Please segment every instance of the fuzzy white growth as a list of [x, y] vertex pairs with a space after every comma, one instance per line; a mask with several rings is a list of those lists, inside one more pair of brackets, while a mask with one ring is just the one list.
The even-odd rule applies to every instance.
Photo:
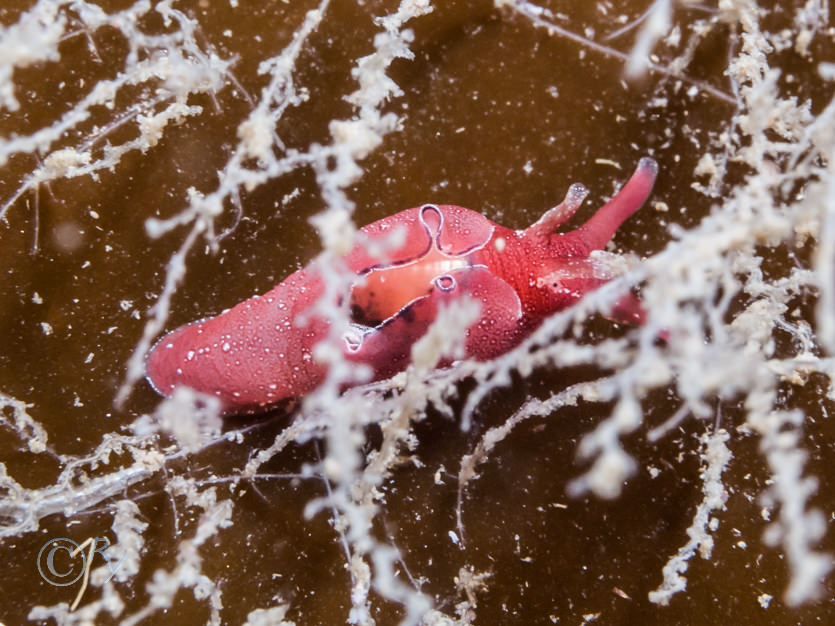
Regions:
[[220, 586], [202, 572], [202, 558], [199, 553], [200, 546], [221, 529], [231, 525], [232, 505], [230, 500], [217, 501], [216, 491], [213, 487], [199, 492], [194, 484], [188, 481], [183, 481], [182, 488], [189, 502], [203, 509], [198, 525], [191, 539], [183, 540], [178, 547], [177, 564], [171, 571], [159, 569], [154, 572], [152, 581], [146, 587], [150, 600], [146, 607], [123, 619], [121, 623], [130, 626], [141, 623], [159, 610], [167, 609], [173, 604], [174, 598], [181, 588], [192, 588], [196, 599], [207, 601], [210, 609], [209, 624], [216, 626], [221, 624], [220, 613], [222, 606]]
[[[30, 452], [39, 453], [46, 451], [48, 438], [46, 430], [28, 414], [27, 410], [33, 406], [4, 394], [0, 392], [0, 425], [12, 430], [21, 441], [25, 441]], [[11, 409], [13, 421], [8, 420], [6, 409]]]
[[687, 530], [688, 542], [667, 562], [662, 571], [664, 580], [661, 586], [649, 593], [650, 601], [657, 604], [667, 605], [674, 594], [685, 590], [687, 582], [682, 575], [688, 569], [689, 561], [697, 550], [703, 559], [710, 559], [713, 547], [713, 539], [707, 530], [712, 511], [724, 509], [728, 494], [722, 480], [722, 475], [732, 455], [726, 444], [730, 437], [728, 431], [720, 430], [714, 433], [702, 436], [701, 440], [704, 450], [702, 457], [706, 463], [701, 472], [703, 498], [698, 506], [691, 525]]
[[[38, 530], [40, 520], [48, 516], [61, 513], [69, 517], [95, 506], [105, 500], [121, 493], [125, 487], [146, 479], [159, 471], [166, 457], [156, 449], [152, 439], [108, 434], [103, 440], [88, 456], [80, 457], [57, 455], [63, 467], [54, 484], [40, 489], [26, 489], [6, 473], [5, 465], [0, 463], [0, 488], [5, 494], [0, 503], [0, 515], [4, 521], [0, 528], [0, 537], [10, 537], [20, 533]], [[121, 455], [125, 453], [132, 455], [133, 463], [119, 468], [113, 472], [94, 475], [94, 470], [109, 463], [111, 455]]]
[[[385, 146], [389, 134], [411, 122], [389, 103], [404, 93], [388, 74], [393, 61], [411, 59], [416, 42], [408, 23], [433, 9], [428, 0], [403, 0], [390, 15], [375, 20], [379, 30], [354, 62], [355, 91], [343, 96], [353, 109], [344, 119], [331, 119], [325, 144], [289, 149], [277, 132], [287, 113], [311, 97], [300, 79], [304, 54], [320, 26], [331, 18], [326, 0], [302, 17], [281, 52], [258, 66], [264, 85], [229, 137], [230, 156], [208, 189], [190, 188], [177, 215], [145, 220], [147, 234], [154, 239], [182, 231], [116, 399], [123, 402], [143, 373], [143, 356], [166, 325], [179, 286], [188, 279], [187, 262], [201, 243], [213, 251], [224, 234], [217, 219], [244, 215], [240, 194], [308, 166], [315, 174], [326, 210], [312, 219], [325, 251], [317, 266], [328, 289], [315, 313], [333, 320], [333, 334], [316, 351], [329, 366], [326, 383], [305, 400], [297, 420], [232, 474], [196, 480], [174, 463], [217, 444], [243, 442], [243, 430], [220, 436], [216, 406], [184, 390], [129, 425], [134, 434], [106, 433], [94, 450], [74, 456], [51, 449], [56, 437], [37, 421], [38, 398], [0, 395], [0, 424], [18, 440], [22, 454], [53, 455], [58, 465], [51, 485], [31, 489], [10, 465], [0, 464], [0, 538], [12, 538], [38, 530], [47, 516], [71, 517], [97, 510], [112, 517], [113, 557], [126, 560], [110, 583], [102, 566], [90, 578], [100, 593], [72, 612], [67, 603], [32, 608], [29, 618], [73, 625], [120, 620], [127, 625], [155, 619], [185, 589], [209, 610], [211, 623], [223, 623], [223, 580], [204, 572], [205, 548], [233, 522], [234, 499], [216, 486], [291, 478], [323, 482], [327, 495], [309, 504], [307, 514], [333, 517], [333, 540], [343, 549], [351, 604], [344, 617], [352, 624], [371, 624], [379, 603], [400, 604], [406, 624], [473, 624], [479, 597], [502, 572], [478, 572], [462, 561], [452, 591], [435, 598], [404, 570], [411, 557], [378, 532], [393, 471], [405, 462], [418, 462], [414, 427], [430, 405], [446, 413], [462, 379], [477, 383], [465, 401], [461, 427], [467, 429], [484, 398], [539, 369], [589, 365], [607, 374], [523, 403], [504, 423], [488, 430], [460, 463], [456, 541], [466, 546], [466, 490], [484, 463], [497, 462], [515, 427], [533, 418], [552, 419], [578, 402], [614, 404], [611, 414], [583, 436], [576, 452], [587, 468], [566, 489], [608, 498], [629, 497], [627, 479], [639, 468], [623, 438], [645, 433], [652, 442], [665, 437], [689, 419], [714, 419], [717, 404], [737, 406], [743, 415], [734, 429], [718, 430], [702, 441], [702, 495], [684, 544], [669, 560], [651, 600], [662, 604], [685, 589], [684, 573], [695, 552], [710, 558], [714, 515], [733, 491], [723, 475], [740, 430], [756, 433], [769, 474], [763, 504], [772, 523], [764, 538], [788, 563], [787, 604], [802, 604], [818, 597], [833, 560], [818, 545], [827, 529], [822, 513], [811, 505], [819, 483], [809, 474], [811, 446], [803, 436], [815, 426], [813, 408], [797, 409], [778, 390], [822, 374], [831, 382], [822, 395], [835, 399], [835, 99], [816, 111], [797, 99], [773, 65], [774, 54], [792, 49], [807, 57], [829, 22], [828, 3], [811, 0], [797, 10], [786, 33], [763, 32], [764, 12], [751, 0], [722, 0], [706, 18], [677, 22], [679, 2], [655, 0], [641, 19], [609, 36], [610, 41], [633, 26], [639, 29], [631, 54], [556, 24], [560, 17], [529, 1], [497, 0], [504, 19], [560, 37], [585, 52], [623, 63], [627, 73], [645, 72], [681, 81], [687, 90], [733, 107], [709, 147], [702, 146], [692, 185], [713, 199], [712, 213], [687, 229], [671, 224], [668, 245], [571, 308], [554, 315], [517, 348], [489, 363], [464, 362], [443, 371], [433, 370], [444, 357], [453, 357], [478, 308], [468, 301], [446, 309], [413, 351], [414, 366], [394, 379], [340, 393], [346, 383], [361, 381], [366, 373], [343, 359], [340, 341], [348, 310], [330, 305], [353, 279], [340, 259], [361, 237], [354, 223], [350, 188], [363, 176], [363, 159]], [[25, 172], [15, 193], [0, 207], [0, 221], [31, 219], [23, 201], [54, 180], [97, 175], [122, 166], [126, 154], [152, 160], [174, 124], [203, 123], [212, 113], [193, 103], [193, 96], [214, 96], [235, 82], [230, 63], [199, 38], [200, 19], [174, 9], [174, 1], [140, 1], [111, 14], [89, 1], [38, 0], [17, 22], [0, 29], [0, 106], [10, 112], [25, 107], [26, 92], [13, 82], [15, 69], [61, 63], [58, 42], [108, 27], [128, 48], [113, 75], [100, 79], [45, 126], [0, 138], [0, 167], [22, 164]], [[157, 566], [147, 552], [142, 507], [122, 494], [150, 478], [163, 481], [178, 541], [173, 565], [156, 570], [126, 616], [124, 588]], [[589, 316], [610, 311], [619, 298], [638, 285], [650, 319], [621, 338], [585, 342], [578, 339]], [[694, 80], [686, 74], [697, 48], [720, 24], [734, 33], [727, 69], [728, 88]], [[260, 471], [281, 450], [312, 439], [324, 444], [322, 462], [291, 476]], [[247, 607], [247, 624], [290, 623], [294, 603], [273, 599], [267, 608]], [[673, 392], [681, 404], [658, 424], [646, 424], [643, 412], [651, 391]], [[787, 252], [793, 244], [808, 246], [810, 268], [799, 261], [783, 272], [767, 269], [766, 256]], [[155, 15], [163, 18], [166, 32], [149, 36], [138, 24]], [[368, 452], [365, 427], [373, 423], [382, 431], [382, 443]], [[733, 188], [724, 180], [731, 164], [750, 168]], [[679, 55], [668, 61], [649, 61], [661, 42]], [[374, 253], [398, 247], [404, 233], [394, 232]], [[454, 614], [446, 615], [435, 604], [455, 596]], [[821, 79], [835, 80], [834, 64], [819, 64]], [[817, 297], [814, 319], [796, 306]], [[666, 197], [665, 219], [684, 212]], [[672, 163], [661, 168], [685, 180], [691, 176]], [[760, 595], [765, 608], [772, 595]]]
[[[220, 402], [216, 397], [197, 393], [185, 387], [178, 387], [171, 396], [162, 401], [155, 412], [155, 416], [158, 421], [160, 431], [170, 434], [185, 451], [196, 451], [203, 447], [206, 442], [219, 437], [222, 426], [222, 421], [220, 416], [221, 408]], [[188, 415], [188, 419], [183, 418]]]
[[[140, 570], [141, 555], [144, 545], [142, 534], [148, 528], [148, 524], [139, 518], [140, 512], [138, 506], [132, 500], [121, 500], [116, 505], [112, 529], [116, 538], [115, 544], [108, 548], [108, 555], [118, 567], [109, 564], [96, 570], [102, 575], [108, 578], [111, 574], [116, 582], [126, 582], [135, 576]], [[92, 582], [96, 582], [94, 577]]]
[[38, 62], [48, 60], [58, 60], [59, 56], [57, 46], [65, 31], [66, 18], [58, 13], [63, 2], [52, 0], [40, 0], [33, 8], [23, 14], [16, 24], [0, 29], [0, 105], [12, 110], [19, 110], [19, 103], [15, 97], [12, 73], [16, 67], [23, 68]]
[[795, 607], [821, 595], [820, 583], [833, 569], [833, 555], [817, 552], [816, 546], [827, 530], [827, 519], [821, 511], [807, 508], [807, 501], [817, 491], [818, 483], [816, 478], [803, 475], [808, 453], [800, 448], [801, 434], [798, 430], [805, 417], [798, 411], [786, 412], [774, 411], [749, 422], [763, 436], [761, 448], [767, 459], [775, 482], [763, 496], [768, 507], [779, 505], [779, 518], [766, 531], [764, 538], [769, 545], [782, 545], [788, 558], [792, 576], [790, 584], [785, 593], [785, 603]]
[[257, 609], [249, 613], [247, 620], [243, 626], [295, 626], [295, 622], [283, 620], [288, 610], [288, 606], [283, 604], [267, 609]]
[[635, 44], [630, 54], [625, 70], [626, 75], [631, 78], [635, 78], [645, 72], [649, 64], [649, 54], [657, 42], [668, 34], [671, 26], [672, 0], [656, 0], [648, 10], [648, 16], [639, 34]]
[[[124, 36], [130, 48], [124, 66], [115, 78], [100, 81], [56, 122], [29, 135], [16, 135], [0, 139], [0, 166], [17, 155], [28, 153], [46, 153], [43, 165], [32, 172], [9, 200], [0, 207], [0, 220], [7, 221], [7, 212], [23, 194], [53, 180], [87, 175], [95, 176], [98, 171], [117, 167], [123, 156], [132, 151], [145, 152], [159, 142], [167, 126], [203, 112], [200, 106], [186, 104], [187, 97], [194, 93], [212, 93], [221, 89], [226, 82], [230, 64], [197, 44], [195, 37], [196, 22], [163, 1], [152, 7], [148, 1], [140, 1], [124, 11], [107, 14], [97, 5], [81, 1], [72, 3], [74, 14], [72, 26], [79, 29], [76, 35], [108, 26], [118, 29]], [[34, 9], [24, 15], [21, 21], [0, 33], [0, 57], [13, 55], [22, 67], [38, 60], [58, 60], [57, 45], [71, 21], [66, 14], [70, 2], [41, 0]], [[152, 36], [143, 33], [137, 23], [151, 11], [160, 14], [168, 24], [175, 23], [180, 27], [168, 35]], [[122, 110], [116, 108], [116, 98], [130, 87], [158, 84], [153, 95]], [[18, 106], [12, 92], [11, 71], [16, 63], [0, 63], [0, 101], [15, 110]], [[134, 122], [139, 136], [121, 143], [111, 144], [107, 138], [117, 129]], [[98, 106], [113, 111], [111, 119], [103, 125], [88, 125]], [[66, 144], [68, 135], [75, 130], [82, 130], [87, 137], [82, 143], [56, 148], [55, 144]]]
[[481, 312], [481, 302], [471, 298], [460, 298], [453, 305], [441, 308], [434, 322], [425, 335], [412, 346], [412, 360], [413, 366], [418, 376], [425, 376], [428, 372], [436, 367], [442, 358], [446, 356], [458, 359], [463, 358], [465, 346], [466, 332], [478, 319]]
[[478, 600], [478, 595], [487, 590], [488, 586], [487, 582], [491, 577], [490, 572], [477, 572], [470, 566], [463, 566], [459, 571], [454, 580], [456, 591], [465, 598], [455, 605], [456, 618], [454, 618], [435, 610], [428, 612], [422, 621], [420, 626], [471, 626], [475, 623]]
[[481, 463], [486, 462], [496, 446], [500, 443], [522, 422], [534, 417], [543, 417], [552, 413], [555, 409], [575, 405], [582, 399], [589, 402], [605, 402], [611, 400], [615, 389], [610, 378], [586, 383], [579, 383], [553, 395], [546, 401], [535, 399], [529, 401], [500, 426], [489, 429], [481, 438], [472, 452], [462, 458], [458, 478], [457, 524], [459, 537], [463, 540], [465, 533], [462, 517], [463, 497], [467, 484], [478, 476], [476, 469]]

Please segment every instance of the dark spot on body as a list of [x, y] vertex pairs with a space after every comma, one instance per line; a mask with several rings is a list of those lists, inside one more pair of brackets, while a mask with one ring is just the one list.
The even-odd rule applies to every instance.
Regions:
[[398, 313], [396, 317], [401, 319], [410, 324], [414, 322], [416, 315], [413, 306], [407, 306]]
[[379, 325], [382, 321], [381, 319], [374, 319], [375, 316], [371, 315], [369, 311], [355, 303], [351, 304], [351, 321], [364, 326], [375, 327]]

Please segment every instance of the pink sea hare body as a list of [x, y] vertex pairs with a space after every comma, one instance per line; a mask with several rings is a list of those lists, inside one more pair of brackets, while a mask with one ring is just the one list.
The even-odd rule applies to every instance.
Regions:
[[[357, 277], [349, 292], [336, 297], [334, 306], [350, 297], [352, 323], [344, 329], [342, 350], [348, 360], [370, 366], [376, 381], [406, 369], [411, 359], [411, 346], [428, 330], [440, 307], [465, 294], [481, 302], [480, 316], [468, 330], [464, 349], [468, 357], [481, 360], [491, 359], [511, 349], [540, 325], [546, 317], [569, 306], [613, 277], [609, 268], [589, 255], [605, 246], [619, 226], [645, 202], [654, 184], [658, 165], [645, 157], [620, 192], [576, 230], [560, 234], [554, 230], [572, 216], [588, 193], [581, 184], [572, 185], [561, 204], [545, 213], [539, 221], [524, 230], [513, 230], [494, 223], [478, 213], [458, 206], [428, 204], [401, 212], [361, 228], [367, 242], [387, 237], [399, 227], [407, 232], [403, 245], [382, 257], [371, 253], [367, 244], [357, 243], [344, 262]], [[331, 322], [311, 310], [326, 291], [319, 271], [311, 265], [293, 273], [263, 296], [254, 296], [220, 315], [175, 329], [156, 344], [147, 357], [147, 378], [155, 389], [167, 396], [180, 384], [218, 397], [227, 412], [246, 412], [304, 395], [315, 389], [326, 376], [326, 366], [314, 359], [313, 348], [329, 334]], [[641, 323], [644, 314], [639, 302], [631, 294], [619, 302], [612, 314], [617, 320]]]

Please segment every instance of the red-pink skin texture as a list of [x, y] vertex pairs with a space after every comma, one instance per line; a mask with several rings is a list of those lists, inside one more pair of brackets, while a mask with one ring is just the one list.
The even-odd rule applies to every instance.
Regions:
[[[565, 233], [553, 232], [576, 211], [587, 192], [581, 185], [572, 186], [562, 204], [547, 212], [538, 222], [525, 230], [513, 230], [493, 223], [479, 213], [454, 205], [427, 205], [409, 209], [363, 227], [360, 232], [372, 241], [389, 236], [397, 227], [407, 230], [403, 245], [383, 259], [372, 256], [360, 243], [345, 258], [346, 267], [357, 275], [357, 285], [363, 285], [363, 277], [404, 265], [433, 272], [432, 259], [451, 264], [418, 285], [408, 285], [421, 293], [377, 326], [347, 328], [342, 350], [349, 360], [371, 366], [374, 380], [384, 379], [408, 367], [412, 347], [434, 320], [439, 307], [465, 294], [482, 302], [480, 317], [467, 332], [465, 356], [483, 361], [501, 355], [522, 341], [548, 316], [571, 305], [610, 278], [589, 259], [590, 252], [603, 248], [623, 221], [642, 206], [651, 191], [658, 170], [654, 161], [645, 158], [622, 190], [579, 229]], [[218, 397], [227, 413], [249, 412], [310, 393], [323, 381], [327, 368], [313, 358], [313, 348], [329, 334], [330, 322], [310, 312], [325, 290], [320, 276], [312, 264], [292, 274], [264, 295], [253, 297], [216, 316], [178, 328], [161, 339], [147, 356], [146, 369], [149, 382], [161, 394], [170, 395], [178, 384]], [[644, 313], [635, 297], [626, 297], [611, 314], [618, 320], [641, 323]], [[383, 294], [378, 302], [390, 307]]]

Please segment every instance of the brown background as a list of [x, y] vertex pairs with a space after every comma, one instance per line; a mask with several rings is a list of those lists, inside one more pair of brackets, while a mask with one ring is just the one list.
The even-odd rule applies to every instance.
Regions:
[[[501, 423], [525, 399], [594, 375], [594, 371], [537, 371], [484, 401], [469, 434], [438, 413], [417, 426], [419, 468], [407, 463], [390, 478], [376, 532], [397, 542], [410, 572], [447, 614], [460, 599], [451, 581], [465, 563], [492, 575], [478, 603], [476, 624], [579, 624], [591, 613], [603, 624], [825, 624], [835, 616], [830, 580], [823, 602], [790, 610], [779, 599], [787, 583], [787, 566], [779, 552], [763, 545], [759, 497], [769, 476], [754, 436], [732, 433], [733, 459], [725, 476], [730, 495], [711, 560], [692, 559], [686, 589], [665, 608], [648, 603], [647, 593], [661, 584], [661, 567], [682, 543], [701, 494], [697, 437], [711, 425], [692, 421], [654, 445], [639, 431], [625, 441], [641, 468], [614, 502], [566, 496], [566, 484], [584, 469], [576, 460], [576, 444], [612, 407], [584, 405], [525, 423], [497, 448], [467, 492], [464, 509], [467, 543], [463, 551], [452, 545], [459, 462], [487, 428]], [[592, 192], [573, 224], [581, 223], [620, 184], [641, 156], [650, 154], [661, 164], [653, 199], [667, 202], [669, 213], [644, 207], [616, 235], [617, 248], [649, 256], [670, 240], [666, 225], [695, 226], [715, 201], [690, 189], [697, 158], [729, 121], [734, 108], [704, 92], [690, 98], [669, 79], [655, 74], [628, 85], [621, 83], [623, 63], [549, 34], [488, 2], [440, 2], [433, 13], [413, 22], [415, 60], [397, 60], [389, 74], [406, 93], [386, 106], [404, 116], [406, 122], [363, 162], [365, 176], [349, 191], [358, 225], [428, 201], [470, 207], [509, 227], [524, 227], [561, 200], [570, 182], [583, 181]], [[0, 231], [0, 390], [34, 405], [30, 413], [48, 429], [51, 444], [63, 454], [83, 454], [158, 403], [152, 390], [140, 383], [124, 410], [113, 409], [113, 396], [142, 329], [144, 313], [162, 286], [164, 264], [183, 239], [180, 231], [152, 241], [144, 232], [145, 218], [170, 216], [184, 208], [187, 187], [210, 191], [235, 142], [235, 130], [250, 106], [229, 86], [210, 99], [194, 97], [205, 113], [167, 131], [161, 143], [146, 154], [129, 154], [114, 172], [53, 183], [39, 191], [38, 251], [34, 252], [34, 195], [28, 194], [14, 205]], [[204, 571], [222, 586], [225, 623], [243, 623], [250, 610], [271, 605], [277, 595], [291, 603], [289, 617], [299, 624], [343, 624], [351, 604], [342, 550], [325, 514], [305, 520], [304, 504], [324, 492], [320, 481], [277, 480], [237, 491], [233, 524], [203, 547]], [[321, 243], [306, 219], [324, 207], [311, 171], [300, 170], [243, 195], [245, 218], [214, 255], [192, 252], [186, 280], [174, 300], [168, 328], [218, 312], [272, 285], [318, 253]], [[336, 1], [300, 59], [296, 81], [310, 90], [310, 100], [283, 119], [276, 131], [289, 147], [329, 141], [328, 122], [352, 114], [342, 97], [357, 88], [349, 73], [357, 58], [372, 51], [373, 16], [390, 13], [396, 3]], [[85, 37], [73, 37], [61, 44], [61, 61], [15, 71], [22, 111], [0, 115], [0, 134], [29, 132], [51, 122], [92, 83], [120, 68], [126, 48], [122, 36], [105, 28], [93, 35], [101, 59], [91, 56]], [[266, 80], [255, 72], [260, 61], [281, 52], [312, 2], [181, 3], [222, 57], [238, 57], [233, 72], [249, 93], [257, 94]], [[34, 557], [46, 538], [66, 534], [69, 520], [52, 515], [39, 531], [2, 542], [1, 619], [7, 626], [24, 622], [31, 606], [71, 600], [76, 592], [47, 585], [37, 574]], [[189, 510], [178, 510], [178, 527], [160, 475], [130, 489], [149, 525], [141, 572], [124, 592], [130, 613], [148, 602], [143, 588], [157, 567], [173, 567], [174, 548], [196, 521]], [[787, 389], [810, 408], [805, 445], [813, 456], [807, 470], [822, 481], [813, 502], [832, 519], [835, 485], [829, 476], [834, 432], [825, 416], [824, 381], [813, 378], [805, 388]], [[169, 471], [194, 476], [225, 475], [245, 462], [248, 448], [266, 446], [290, 418], [276, 413], [247, 435], [245, 445], [220, 445], [172, 466]], [[548, 7], [569, 17], [558, 23], [578, 33], [593, 27], [596, 38], [619, 27], [617, 15], [639, 16], [647, 2], [613, 2], [605, 16], [593, 3], [551, 2]], [[0, 460], [28, 489], [51, 484], [60, 468], [45, 455], [29, 455], [14, 436], [0, 433]], [[728, 27], [719, 25], [700, 47], [687, 75], [727, 91], [723, 72], [732, 40]], [[832, 92], [816, 77], [817, 62], [785, 52], [772, 60], [797, 77], [793, 88], [818, 111]], [[149, 624], [203, 623], [208, 612], [183, 591], [174, 607], [147, 620]], [[318, 459], [314, 443], [280, 453], [262, 471], [293, 472]], [[32, 156], [20, 156], [0, 169], [0, 198], [9, 197], [33, 166]], [[105, 509], [77, 517], [72, 536], [107, 534], [112, 516]], [[646, 424], [659, 424], [677, 407], [669, 395], [658, 391], [644, 400]], [[374, 616], [380, 624], [396, 623], [400, 608], [376, 598]], [[723, 406], [718, 418], [730, 430], [742, 419], [736, 406]], [[833, 47], [821, 40], [812, 45], [816, 59], [832, 58]], [[592, 322], [592, 333], [624, 332], [603, 319]], [[768, 18], [776, 26], [792, 19], [787, 7]], [[12, 24], [22, 7], [5, 7], [0, 20]], [[678, 10], [675, 18], [683, 24], [704, 14]], [[767, 611], [756, 602], [762, 592], [775, 596]], [[610, 42], [628, 52], [633, 34]], [[298, 187], [298, 197], [283, 205], [279, 200]], [[55, 333], [45, 336], [40, 322], [50, 323]], [[831, 531], [822, 547], [835, 550]], [[613, 159], [622, 170], [594, 159]]]

